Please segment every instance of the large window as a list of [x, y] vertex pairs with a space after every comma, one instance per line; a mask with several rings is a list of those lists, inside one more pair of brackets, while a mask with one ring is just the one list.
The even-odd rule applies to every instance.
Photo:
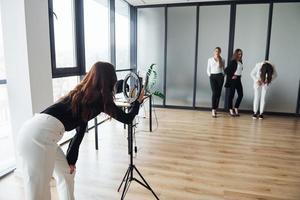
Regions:
[[[58, 100], [65, 95], [77, 85], [79, 81], [79, 77], [77, 76], [70, 76], [72, 77], [54, 78], [53, 81], [53, 91], [54, 101], [56, 101]], [[60, 143], [62, 143], [68, 140], [74, 136], [75, 132], [75, 130], [71, 130], [73, 131], [66, 132], [63, 137], [59, 142]]]
[[[107, 0], [49, 0], [50, 24], [50, 36], [51, 48], [52, 70], [54, 78], [70, 76], [83, 75], [88, 71], [95, 62], [100, 61], [105, 61], [109, 62], [113, 60], [117, 70], [131, 69], [130, 50], [130, 28], [131, 24], [130, 19], [130, 6], [125, 0], [114, 0], [115, 6], [111, 9], [108, 3], [114, 3]], [[114, 12], [114, 19], [112, 16]]]
[[[115, 49], [116, 61], [116, 66], [117, 70], [130, 68], [130, 8], [128, 3], [122, 0], [115, 0], [115, 38], [109, 38], [112, 30], [110, 26], [113, 22], [110, 17], [109, 0], [49, 0], [50, 20], [50, 29], [52, 61], [53, 85], [53, 90], [54, 102], [66, 94], [78, 84], [80, 76], [89, 71], [92, 65], [98, 61], [111, 61], [110, 48]], [[74, 130], [64, 135], [63, 142], [73, 136]], [[127, 71], [118, 73], [118, 79], [123, 78]], [[93, 126], [94, 122], [92, 119], [89, 123], [89, 127]], [[99, 122], [104, 116], [99, 116]]]
[[116, 0], [115, 3], [115, 26], [116, 31], [115, 35], [116, 39], [116, 69], [129, 69], [130, 67], [130, 11], [128, 3], [122, 0]]
[[56, 101], [60, 98], [65, 95], [76, 86], [79, 82], [79, 77], [75, 76], [73, 76], [69, 77], [57, 78], [53, 79], [53, 91], [54, 101]]
[[0, 175], [5, 170], [13, 165], [15, 161], [14, 147], [12, 142], [11, 131], [9, 123], [9, 119], [8, 98], [7, 93], [6, 76], [5, 71], [4, 54], [3, 49], [2, 30], [1, 17], [0, 20], [0, 131]]
[[88, 71], [95, 62], [100, 61], [110, 61], [109, 54], [109, 19], [108, 0], [84, 0], [84, 17], [85, 41], [86, 71]]
[[61, 68], [76, 67], [76, 58], [75, 43], [74, 8], [74, 0], [53, 0], [53, 10], [55, 14], [53, 20], [54, 28], [55, 42], [55, 46], [56, 68]]

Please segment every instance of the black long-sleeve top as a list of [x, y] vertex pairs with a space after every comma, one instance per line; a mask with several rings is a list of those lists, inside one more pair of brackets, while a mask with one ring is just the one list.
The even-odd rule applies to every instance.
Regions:
[[224, 70], [224, 71], [226, 75], [226, 79], [225, 86], [226, 88], [230, 87], [232, 81], [232, 77], [233, 77], [235, 72], [237, 69], [238, 64], [236, 60], [231, 60], [228, 65]]
[[[66, 157], [69, 165], [75, 165], [78, 158], [79, 148], [87, 128], [87, 122], [82, 119], [80, 112], [74, 116], [71, 109], [71, 100], [63, 99], [65, 100], [60, 101], [45, 109], [42, 113], [48, 114], [58, 119], [64, 125], [65, 131], [70, 131], [76, 128], [76, 134], [71, 140], [68, 148]], [[126, 124], [130, 124], [139, 111], [140, 103], [136, 100], [127, 114], [122, 109], [118, 107], [113, 103], [112, 105], [112, 113], [114, 113], [114, 118], [119, 121]], [[100, 101], [96, 101], [90, 105], [94, 109], [90, 116], [88, 120], [93, 119], [102, 112], [104, 112], [103, 103]]]

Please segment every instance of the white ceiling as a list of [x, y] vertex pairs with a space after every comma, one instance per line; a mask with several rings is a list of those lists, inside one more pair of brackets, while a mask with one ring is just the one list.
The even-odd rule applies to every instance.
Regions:
[[219, 0], [125, 0], [129, 3], [134, 6], [148, 5], [159, 4], [165, 4], [182, 3], [195, 2], [199, 2], [216, 1], [221, 1]]

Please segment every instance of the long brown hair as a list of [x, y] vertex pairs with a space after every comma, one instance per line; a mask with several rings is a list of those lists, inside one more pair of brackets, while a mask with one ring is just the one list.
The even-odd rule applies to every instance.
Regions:
[[71, 101], [71, 107], [73, 115], [80, 114], [82, 119], [85, 121], [88, 121], [94, 109], [92, 106], [93, 103], [99, 103], [99, 105], [103, 105], [104, 112], [112, 116], [114, 115], [112, 110], [112, 106], [114, 98], [114, 86], [117, 80], [117, 79], [114, 67], [112, 64], [105, 62], [96, 62], [92, 67], [89, 72], [88, 72], [80, 83], [62, 99]]
[[267, 78], [267, 84], [271, 83], [274, 70], [273, 67], [270, 63], [266, 62], [262, 65], [260, 72], [261, 70], [260, 77], [261, 81], [265, 83], [266, 81]]
[[238, 59], [238, 55], [240, 52], [243, 56], [243, 51], [242, 50], [238, 48], [238, 49], [235, 50], [233, 54], [232, 59], [233, 60], [240, 61], [242, 64], [242, 58], [239, 60]]
[[[218, 57], [219, 63], [219, 67], [222, 68], [224, 67], [225, 63], [224, 64], [223, 59], [220, 54]], [[221, 48], [219, 47], [217, 47], [213, 50], [218, 50], [220, 53], [221, 54]]]

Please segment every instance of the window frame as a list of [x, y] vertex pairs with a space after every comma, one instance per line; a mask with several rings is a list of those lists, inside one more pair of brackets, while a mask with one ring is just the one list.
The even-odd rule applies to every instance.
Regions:
[[[115, 53], [115, 62], [116, 60], [115, 67], [118, 71], [119, 70], [123, 71], [127, 69], [131, 69], [133, 67], [132, 62], [132, 48], [133, 50], [134, 46], [132, 46], [132, 37], [134, 34], [134, 29], [131, 29], [134, 27], [132, 23], [133, 23], [132, 18], [134, 14], [134, 11], [131, 5], [126, 2], [125, 0], [114, 0], [115, 5], [114, 9], [115, 17], [115, 30], [119, 29], [117, 27], [116, 21], [117, 17], [116, 16], [117, 14], [121, 15], [122, 12], [118, 12], [117, 8], [117, 2], [119, 1], [119, 4], [127, 4], [128, 6], [127, 10], [126, 11], [126, 15], [128, 12], [129, 16], [128, 22], [129, 32], [129, 37], [127, 38], [128, 42], [128, 46], [127, 47], [129, 50], [129, 55], [128, 59], [129, 63], [129, 68], [127, 66], [124, 68], [122, 68], [123, 66], [117, 66], [118, 56], [118, 54], [116, 50]], [[115, 43], [116, 47], [117, 47], [118, 43], [117, 42], [117, 34], [115, 34]], [[119, 10], [122, 11], [124, 10]], [[120, 68], [118, 67], [122, 67]]]
[[54, 18], [56, 15], [54, 10], [53, 9], [53, 0], [48, 0], [49, 12], [49, 26], [50, 46], [51, 60], [52, 76], [53, 78], [57, 78], [71, 76], [79, 76], [84, 74], [85, 72], [85, 53], [84, 46], [85, 48], [84, 41], [84, 30], [83, 7], [83, 1], [81, 0], [73, 0], [74, 4], [74, 27], [75, 27], [74, 31], [75, 39], [74, 43], [76, 53], [75, 54], [76, 66], [66, 67], [58, 67], [56, 61], [56, 54], [54, 24]]
[[[84, 76], [86, 73], [85, 48], [84, 25], [84, 0], [74, 0], [74, 13], [75, 17], [74, 20], [75, 34], [76, 66], [72, 67], [67, 67], [61, 68], [57, 67], [56, 60], [55, 42], [54, 23], [55, 12], [53, 9], [53, 0], [48, 0], [49, 12], [49, 26], [50, 48], [51, 60], [52, 78], [59, 78], [71, 76]], [[136, 71], [137, 67], [136, 42], [137, 42], [136, 29], [137, 18], [136, 14], [137, 12], [137, 8], [131, 5], [127, 1], [121, 0], [129, 5], [130, 23], [130, 36], [129, 40], [130, 44], [130, 68], [126, 69], [116, 69], [116, 72], [121, 71]], [[107, 0], [109, 8], [109, 49], [110, 61], [116, 68], [116, 52], [115, 23], [115, 0]]]

